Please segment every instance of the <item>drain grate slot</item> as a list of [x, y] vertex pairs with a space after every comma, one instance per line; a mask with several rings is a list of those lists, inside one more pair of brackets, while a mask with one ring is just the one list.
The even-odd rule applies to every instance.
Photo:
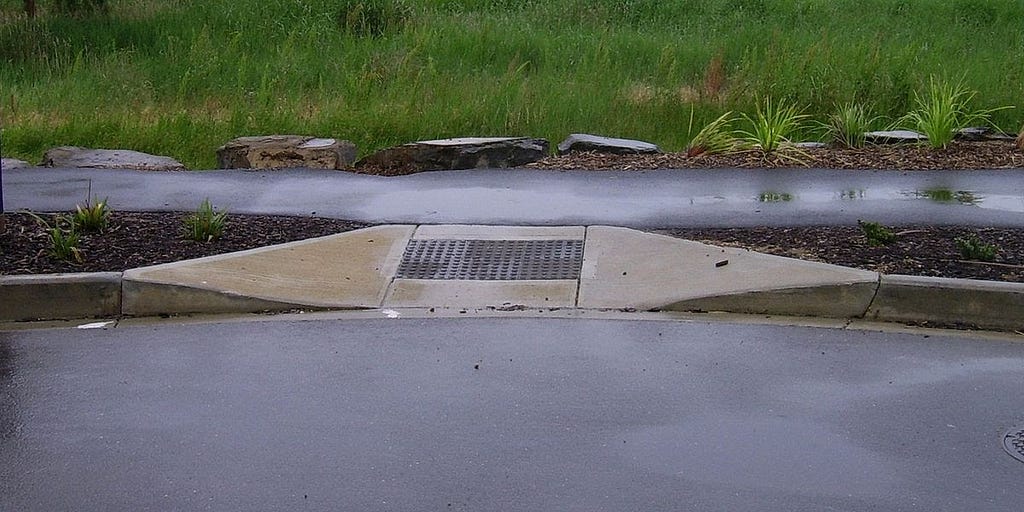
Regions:
[[583, 240], [488, 240], [432, 239], [428, 240], [410, 240], [406, 248], [396, 277], [411, 279], [464, 280], [550, 280], [579, 279], [583, 257]]
[[1024, 462], [1024, 427], [1009, 431], [1004, 437], [1004, 448], [1008, 453], [1019, 461]]

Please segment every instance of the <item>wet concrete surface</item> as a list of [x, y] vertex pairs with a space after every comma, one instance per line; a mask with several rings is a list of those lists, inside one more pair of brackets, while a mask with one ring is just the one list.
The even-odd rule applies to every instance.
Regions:
[[278, 171], [214, 171], [179, 173], [77, 169], [24, 169], [4, 171], [6, 209], [67, 210], [85, 201], [90, 185], [93, 196], [109, 199], [112, 208], [127, 210], [194, 210], [204, 198], [232, 212], [322, 216], [380, 223], [441, 223], [551, 225], [612, 225], [641, 228], [662, 227], [734, 227], [770, 225], [853, 225], [859, 219], [892, 224], [958, 224], [1011, 227], [1024, 225], [1024, 171], [927, 171], [719, 170], [601, 171], [478, 170], [433, 172], [397, 177], [377, 177], [337, 171], [296, 170]]
[[991, 511], [1020, 511], [1024, 465], [1003, 452], [1002, 433], [1024, 421], [1024, 344], [1017, 342], [814, 328], [691, 322], [555, 319], [436, 319], [293, 321], [283, 318], [258, 323], [156, 324], [109, 329], [0, 332], [0, 510], [470, 510]]

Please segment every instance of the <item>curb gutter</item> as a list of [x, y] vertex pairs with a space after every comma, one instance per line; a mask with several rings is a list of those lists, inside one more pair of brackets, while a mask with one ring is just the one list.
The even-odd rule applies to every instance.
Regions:
[[[290, 304], [239, 296], [227, 297], [210, 291], [185, 287], [142, 286], [123, 280], [123, 273], [104, 272], [13, 276], [0, 276], [0, 322], [156, 316], [166, 314], [215, 313], [254, 313], [303, 309], [326, 309], [321, 307]], [[694, 309], [746, 313], [853, 318], [902, 323], [924, 323], [936, 326], [960, 325], [1003, 331], [1024, 331], [1024, 283], [1016, 283], [882, 274], [876, 291], [865, 311], [862, 305], [850, 304], [846, 307], [793, 310], [793, 304], [806, 303], [802, 300], [761, 302], [756, 296], [703, 299], [699, 305], [682, 303], [659, 309], [683, 310]], [[813, 287], [785, 291], [789, 294], [815, 294]], [[754, 300], [746, 306], [744, 298]]]

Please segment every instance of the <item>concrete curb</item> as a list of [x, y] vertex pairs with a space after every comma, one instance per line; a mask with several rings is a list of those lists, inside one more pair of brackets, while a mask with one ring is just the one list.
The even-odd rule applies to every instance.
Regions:
[[[895, 275], [881, 275], [875, 292], [868, 302], [864, 300], [869, 291], [863, 282], [851, 287], [833, 285], [711, 297], [668, 305], [661, 310], [697, 310], [776, 315], [817, 316], [835, 318], [861, 318], [878, 321], [904, 323], [925, 323], [935, 326], [963, 325], [1003, 331], [1024, 331], [1024, 283], [1016, 283]], [[123, 279], [122, 272], [0, 276], [0, 322], [153, 316], [159, 314], [184, 314], [202, 312], [231, 313], [255, 313], [296, 309], [353, 309], [349, 308], [327, 308], [272, 301], [196, 288], [146, 284]]]
[[122, 313], [121, 273], [113, 272], [81, 273], [14, 276], [0, 276], [0, 321], [21, 321], [78, 318], [119, 317]]
[[882, 275], [878, 291], [864, 318], [875, 320], [908, 323], [926, 323], [940, 326], [962, 324], [988, 329], [1015, 331], [1024, 330], [1024, 283], [1017, 283], [896, 275]]

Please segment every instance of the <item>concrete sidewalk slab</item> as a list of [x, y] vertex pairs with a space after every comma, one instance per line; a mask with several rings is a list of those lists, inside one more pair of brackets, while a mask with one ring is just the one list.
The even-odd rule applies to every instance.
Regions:
[[518, 306], [542, 308], [568, 308], [575, 307], [578, 284], [577, 280], [488, 281], [446, 280], [395, 279], [384, 301], [384, 307], [395, 308], [437, 307], [448, 308], [478, 308], [512, 306]]
[[400, 260], [403, 251], [414, 230], [414, 226], [397, 225], [376, 227], [319, 238], [247, 251], [131, 270], [124, 273], [125, 313], [134, 316], [202, 312], [236, 312], [242, 310], [275, 310], [303, 307], [342, 309], [379, 307]]
[[[400, 278], [394, 280], [384, 301], [384, 306], [395, 308], [426, 307], [445, 307], [449, 308], [521, 306], [528, 307], [575, 307], [578, 284], [578, 280], [468, 280], [404, 279]], [[556, 240], [583, 240], [587, 232], [584, 226], [554, 227], [490, 226], [472, 225], [423, 225], [416, 228], [413, 240], [529, 240], [533, 241]]]
[[630, 308], [639, 310], [714, 311], [849, 318], [862, 316], [870, 304], [878, 285], [879, 275], [873, 272], [755, 253], [744, 249], [718, 247], [624, 228], [593, 226], [588, 228], [580, 286], [578, 306], [585, 308]]

